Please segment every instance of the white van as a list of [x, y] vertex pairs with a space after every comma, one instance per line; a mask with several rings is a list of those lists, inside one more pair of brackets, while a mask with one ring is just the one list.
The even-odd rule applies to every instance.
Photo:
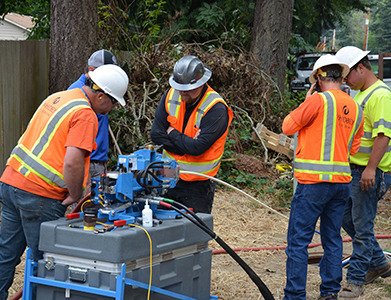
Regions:
[[[391, 88], [391, 57], [383, 57], [383, 81], [387, 86]], [[378, 59], [378, 55], [370, 55], [369, 53], [368, 58], [371, 64], [372, 70], [376, 76], [377, 74], [378, 76], [378, 70], [379, 64]], [[353, 99], [358, 92], [359, 91], [351, 90], [350, 95]]]

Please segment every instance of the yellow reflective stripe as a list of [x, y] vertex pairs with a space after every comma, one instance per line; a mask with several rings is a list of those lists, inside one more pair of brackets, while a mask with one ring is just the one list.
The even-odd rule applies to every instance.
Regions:
[[341, 175], [350, 174], [351, 170], [350, 171], [350, 166], [348, 162], [332, 162], [312, 160], [300, 159], [295, 159], [294, 166], [295, 172], [302, 172], [314, 174], [328, 174]]
[[319, 180], [323, 180], [332, 181], [333, 177], [333, 175], [325, 174], [319, 174]]
[[16, 158], [29, 172], [24, 172], [20, 167], [19, 169], [20, 173], [27, 177], [31, 171], [50, 185], [58, 186], [65, 189], [66, 185], [62, 173], [52, 167], [42, 160], [40, 158], [49, 146], [52, 139], [58, 128], [63, 121], [69, 114], [78, 109], [87, 108], [91, 108], [88, 104], [87, 100], [83, 99], [77, 99], [68, 102], [61, 107], [50, 117], [41, 133], [40, 137], [35, 142], [31, 150], [28, 150], [24, 145], [18, 144], [13, 150], [11, 156]]
[[[33, 169], [32, 169], [27, 165], [24, 164], [21, 158], [20, 158], [16, 155], [11, 155], [11, 158], [15, 158], [21, 165], [19, 169], [17, 170], [20, 172], [25, 176], [27, 176], [31, 173], [33, 173], [42, 179], [49, 184], [52, 184], [50, 180], [40, 174]], [[27, 172], [22, 172], [22, 169], [27, 169]]]
[[189, 162], [181, 160], [177, 160], [181, 170], [192, 171], [200, 173], [208, 173], [212, 171], [217, 167], [218, 167], [221, 161], [221, 155], [219, 158], [211, 161], [205, 162]]
[[375, 88], [365, 97], [360, 106], [361, 106], [361, 107], [363, 111], [367, 102], [375, 91], [379, 89], [386, 89], [391, 92], [391, 90], [388, 86], [384, 86], [382, 85], [380, 86], [379, 86]]
[[169, 92], [169, 96], [167, 106], [169, 115], [176, 117], [178, 117], [181, 101], [181, 96], [180, 96], [178, 91], [172, 88], [171, 88]]
[[[369, 122], [364, 122], [364, 134], [361, 141], [362, 141], [357, 154], [355, 155], [355, 162], [357, 162], [357, 158], [356, 156], [362, 154], [362, 158], [358, 160], [361, 164], [362, 163], [366, 164], [372, 152], [373, 145], [374, 139], [372, 136], [376, 130], [379, 124], [379, 123], [376, 122], [372, 125], [375, 126], [370, 128], [371, 132], [365, 130], [369, 130], [368, 129]], [[360, 106], [364, 112], [364, 109], [366, 105], [366, 104], [370, 99], [374, 92], [380, 89], [385, 89], [391, 92], [390, 88], [384, 85], [381, 85], [376, 87], [372, 90], [365, 96], [360, 105]], [[370, 142], [370, 146], [364, 146], [368, 140], [369, 144]], [[390, 152], [390, 149], [387, 149], [387, 152]], [[389, 127], [385, 126], [383, 127], [387, 128]]]
[[321, 156], [320, 154], [321, 160], [332, 161], [334, 157], [335, 146], [334, 142], [335, 136], [336, 120], [335, 115], [336, 117], [336, 102], [333, 94], [329, 92], [320, 93], [323, 99], [324, 103], [323, 129], [322, 134], [322, 139]]
[[323, 161], [324, 159], [325, 146], [326, 134], [325, 130], [326, 126], [327, 118], [327, 100], [324, 94], [322, 93], [320, 93], [321, 98], [322, 97], [324, 104], [323, 124], [322, 137], [322, 143], [321, 147], [320, 160]]
[[[190, 162], [182, 160], [178, 160], [177, 162], [179, 165], [181, 170], [192, 171], [200, 173], [208, 173], [212, 171], [218, 167], [221, 161], [222, 155], [218, 158], [210, 161], [200, 162]], [[162, 156], [163, 158], [167, 158], [174, 159], [174, 157], [164, 150]]]
[[[27, 168], [28, 172], [21, 172], [24, 176], [28, 176], [30, 172], [36, 175], [40, 178], [46, 182], [51, 185], [60, 186], [58, 187], [66, 188], [66, 186], [63, 175], [59, 172], [43, 161], [37, 158], [33, 155], [31, 153], [27, 148], [22, 145], [20, 145], [14, 149], [9, 159], [14, 158], [21, 164], [19, 171], [23, 168]], [[42, 166], [40, 167], [35, 166], [34, 169], [31, 165], [35, 162]], [[42, 174], [50, 175], [53, 178], [51, 179]], [[29, 159], [31, 160], [30, 164], [26, 163]], [[19, 150], [18, 149], [24, 150], [23, 152]]]
[[364, 116], [363, 117], [363, 112], [360, 106], [355, 102], [356, 106], [356, 115], [355, 120], [353, 125], [353, 129], [350, 134], [349, 139], [348, 147], [349, 153], [350, 153], [354, 138], [354, 137], [357, 133], [360, 127], [360, 125]]
[[194, 125], [198, 128], [200, 127], [202, 117], [208, 109], [208, 108], [212, 106], [219, 100], [223, 100], [220, 95], [216, 92], [215, 91], [211, 91], [207, 93], [206, 93], [203, 98], [196, 112], [195, 117], [195, 121]]
[[349, 172], [322, 172], [311, 170], [305, 170], [295, 169], [295, 172], [301, 173], [312, 174], [319, 174], [320, 176], [323, 175], [336, 175], [349, 176], [352, 174]]
[[40, 136], [35, 143], [32, 148], [32, 153], [38, 157], [40, 157], [47, 148], [49, 146], [50, 142], [58, 128], [62, 122], [67, 116], [75, 111], [75, 110], [85, 108], [91, 108], [87, 103], [86, 105], [86, 100], [75, 100], [69, 102], [58, 110], [57, 112], [53, 114], [49, 120], [47, 121], [46, 125], [42, 131]]
[[162, 158], [168, 158], [173, 159], [175, 158], [171, 155], [165, 150], [163, 150]]

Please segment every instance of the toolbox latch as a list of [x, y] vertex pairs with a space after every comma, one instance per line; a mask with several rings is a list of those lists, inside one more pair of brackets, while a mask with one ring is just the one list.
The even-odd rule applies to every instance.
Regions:
[[86, 282], [87, 278], [88, 269], [81, 268], [69, 266], [68, 269], [68, 278], [73, 281], [84, 282]]

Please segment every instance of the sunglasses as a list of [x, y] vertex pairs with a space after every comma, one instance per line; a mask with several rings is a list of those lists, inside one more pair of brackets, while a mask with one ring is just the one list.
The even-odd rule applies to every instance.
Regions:
[[111, 101], [114, 106], [117, 102], [117, 100], [113, 97], [110, 95], [106, 93], [105, 94]]
[[349, 73], [344, 77], [347, 78], [348, 78], [352, 71], [357, 69], [358, 65], [357, 63], [356, 65], [351, 68], [350, 69]]

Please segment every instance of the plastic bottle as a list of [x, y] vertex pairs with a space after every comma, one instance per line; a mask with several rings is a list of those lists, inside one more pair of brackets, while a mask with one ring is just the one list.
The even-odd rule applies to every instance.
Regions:
[[143, 210], [142, 211], [142, 221], [143, 227], [152, 227], [153, 225], [153, 216], [152, 211], [149, 206], [148, 204], [148, 200], [146, 200], [146, 203]]

